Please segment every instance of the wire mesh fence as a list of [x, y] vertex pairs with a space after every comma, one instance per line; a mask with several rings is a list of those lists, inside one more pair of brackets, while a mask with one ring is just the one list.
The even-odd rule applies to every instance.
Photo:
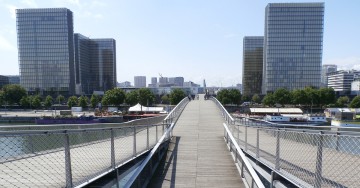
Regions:
[[360, 183], [357, 181], [360, 177], [359, 170], [360, 172], [360, 132], [323, 131], [315, 130], [280, 128], [250, 125], [243, 125], [239, 123], [237, 124], [229, 124], [233, 135], [239, 135], [234, 137], [236, 137], [240, 147], [246, 152], [255, 158], [291, 180], [302, 187], [360, 187]]

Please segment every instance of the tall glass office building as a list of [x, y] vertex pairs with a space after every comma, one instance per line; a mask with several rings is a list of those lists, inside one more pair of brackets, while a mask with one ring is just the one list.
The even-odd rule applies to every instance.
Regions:
[[69, 9], [63, 8], [47, 8], [43, 9], [16, 9], [17, 25], [18, 53], [20, 72], [20, 84], [30, 92], [39, 92], [45, 95], [48, 94], [61, 94], [66, 95], [74, 93], [75, 86], [74, 71], [73, 22], [73, 14]]
[[265, 17], [264, 50], [263, 78], [262, 91], [263, 94], [274, 91], [279, 88], [286, 88], [290, 90], [303, 88], [309, 86], [320, 87], [321, 77], [322, 53], [323, 36], [324, 14], [324, 3], [270, 3], [266, 8]]
[[95, 91], [105, 91], [116, 87], [116, 43], [114, 39], [91, 39], [80, 34], [76, 33], [74, 36], [75, 50], [75, 74], [76, 90], [76, 94], [91, 94]]
[[263, 61], [263, 53], [264, 37], [260, 36], [247, 36], [249, 37], [244, 37], [243, 42], [243, 61], [242, 76], [243, 74], [242, 81], [242, 94], [247, 96], [251, 96], [255, 94], [261, 94], [262, 77]]

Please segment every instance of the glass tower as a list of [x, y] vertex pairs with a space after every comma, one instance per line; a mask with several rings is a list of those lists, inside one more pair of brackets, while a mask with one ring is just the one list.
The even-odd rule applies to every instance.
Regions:
[[260, 36], [251, 36], [253, 37], [248, 36], [250, 37], [244, 37], [243, 42], [243, 67], [242, 72], [243, 70], [242, 76], [243, 74], [242, 81], [242, 88], [243, 86], [242, 94], [247, 96], [251, 96], [255, 94], [261, 94], [262, 75], [263, 63], [263, 53], [264, 37]]
[[17, 25], [18, 51], [20, 74], [20, 84], [29, 92], [39, 92], [44, 95], [51, 94], [64, 94], [62, 95], [74, 94], [75, 85], [74, 72], [73, 24], [73, 14], [69, 9], [63, 8], [47, 8], [43, 9], [16, 9]]
[[91, 39], [80, 34], [74, 34], [75, 52], [75, 74], [76, 90], [76, 94], [91, 94], [95, 91], [105, 91], [116, 87], [116, 44], [114, 39]]
[[279, 88], [286, 88], [290, 90], [303, 88], [309, 86], [320, 87], [321, 77], [322, 50], [324, 15], [324, 3], [270, 3], [266, 8], [265, 16], [264, 51], [263, 77], [262, 92], [264, 94], [274, 91]]

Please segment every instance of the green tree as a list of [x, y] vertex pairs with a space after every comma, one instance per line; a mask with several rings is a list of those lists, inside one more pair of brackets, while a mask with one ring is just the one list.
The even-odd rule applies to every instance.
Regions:
[[12, 104], [19, 103], [22, 97], [27, 95], [27, 93], [25, 89], [19, 85], [15, 84], [11, 84], [9, 85], [5, 85], [3, 88], [3, 95], [4, 101], [11, 105]]
[[292, 104], [296, 105], [300, 104], [298, 105], [306, 104], [307, 102], [307, 96], [304, 90], [300, 89], [295, 89], [297, 90], [293, 90], [291, 93], [292, 100]]
[[258, 94], [254, 94], [252, 98], [252, 102], [257, 103], [261, 103], [261, 99], [259, 95]]
[[1, 89], [0, 91], [0, 105], [1, 107], [4, 103], [4, 93]]
[[290, 104], [291, 102], [291, 95], [289, 91], [287, 89], [283, 88], [279, 88], [274, 92], [273, 97], [276, 103], [278, 103], [282, 105], [283, 107], [286, 104]]
[[69, 108], [71, 108], [77, 105], [78, 101], [78, 98], [76, 96], [72, 96], [70, 97], [69, 98], [67, 104]]
[[335, 92], [333, 88], [322, 88], [318, 90], [319, 101], [318, 102], [319, 106], [321, 107], [326, 104], [332, 104], [336, 102], [336, 96]]
[[45, 108], [48, 108], [52, 106], [53, 102], [53, 98], [49, 95], [45, 98], [45, 100], [44, 104]]
[[42, 101], [40, 95], [34, 95], [36, 96], [32, 96], [31, 99], [31, 108], [37, 109], [41, 107], [41, 103]]
[[125, 96], [125, 92], [119, 88], [115, 88], [107, 91], [106, 92], [102, 99], [102, 104], [106, 106], [107, 105], [113, 105], [118, 106], [124, 102]]
[[94, 94], [91, 96], [90, 103], [91, 107], [94, 108], [95, 108], [100, 101], [100, 97], [98, 95]]
[[129, 105], [132, 106], [137, 104], [139, 101], [139, 94], [137, 90], [132, 91], [127, 93], [126, 94], [125, 102]]
[[245, 102], [249, 102], [251, 99], [251, 97], [247, 95], [243, 95], [241, 98], [241, 101]]
[[28, 96], [23, 96], [20, 101], [20, 105], [24, 108], [30, 108], [31, 100], [32, 99]]
[[163, 95], [161, 98], [162, 104], [168, 104], [170, 101], [170, 99], [168, 95]]
[[139, 103], [144, 106], [148, 106], [153, 104], [155, 100], [155, 97], [153, 93], [152, 93], [150, 89], [144, 88], [142, 88], [138, 90], [139, 96]]
[[349, 106], [351, 108], [360, 108], [360, 96], [355, 96], [357, 97], [354, 97]]
[[224, 105], [226, 104], [230, 104], [231, 102], [230, 93], [229, 95], [229, 90], [227, 89], [223, 89], [221, 90], [217, 93], [216, 97], [219, 101], [221, 103]]
[[306, 104], [310, 105], [311, 107], [311, 109], [314, 104], [319, 104], [319, 98], [318, 91], [312, 87], [307, 87], [304, 89], [306, 96]]
[[275, 96], [271, 93], [268, 93], [263, 99], [262, 103], [265, 105], [269, 106], [271, 106], [269, 107], [274, 106], [275, 102], [276, 104], [274, 97]]
[[228, 94], [232, 104], [240, 105], [239, 104], [241, 103], [241, 99], [242, 97], [240, 91], [237, 89], [230, 89]]
[[65, 101], [65, 97], [61, 95], [58, 95], [56, 99], [57, 102], [59, 102], [59, 104], [62, 104], [63, 101]]
[[177, 89], [172, 90], [169, 95], [170, 100], [171, 104], [175, 105], [179, 103], [180, 101], [186, 97], [186, 96], [185, 92], [181, 89], [175, 88]]
[[81, 108], [86, 108], [88, 104], [88, 99], [89, 101], [88, 97], [84, 96], [80, 96], [78, 99], [78, 106], [83, 107]]
[[338, 107], [345, 107], [347, 103], [348, 105], [349, 101], [349, 98], [346, 96], [341, 96], [343, 97], [339, 97], [337, 100], [336, 105]]

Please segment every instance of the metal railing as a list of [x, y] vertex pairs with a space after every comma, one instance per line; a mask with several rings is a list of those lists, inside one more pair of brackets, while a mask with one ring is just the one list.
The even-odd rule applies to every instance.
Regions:
[[235, 120], [235, 123], [228, 124], [228, 128], [243, 151], [271, 171], [271, 176], [270, 185], [273, 186], [273, 182], [280, 178], [284, 179], [292, 184], [292, 186], [303, 187], [360, 187], [359, 178], [360, 162], [360, 129], [356, 128], [342, 128], [330, 126], [286, 125], [265, 122], [260, 120], [243, 118]]
[[237, 165], [241, 169], [240, 172], [241, 177], [245, 180], [244, 183], [245, 183], [251, 188], [255, 187], [259, 188], [263, 188], [265, 187], [256, 173], [254, 169], [243, 152], [240, 148], [232, 133], [229, 129], [230, 126], [236, 122], [233, 118], [221, 104], [216, 98], [212, 97], [211, 96], [211, 100], [213, 100], [220, 110], [227, 124], [223, 123], [224, 129], [224, 137], [230, 149], [230, 152], [232, 152], [234, 156], [234, 160]]
[[99, 124], [77, 125], [38, 125], [6, 127], [0, 128], [0, 185], [6, 187], [81, 187], [109, 173], [117, 172], [117, 168], [125, 164], [140, 155], [150, 150], [164, 133], [167, 125], [162, 123], [165, 116], [160, 117], [141, 119], [119, 124]]
[[[168, 125], [164, 133], [160, 139], [145, 159], [140, 166], [134, 173], [126, 184], [125, 186], [126, 188], [133, 187], [146, 187], [149, 182], [152, 175], [156, 169], [156, 168], [163, 156], [167, 149], [167, 143], [172, 137], [172, 132], [180, 115], [189, 101], [187, 97], [186, 97], [172, 110], [164, 120], [165, 124]], [[167, 123], [171, 123], [170, 125]]]

